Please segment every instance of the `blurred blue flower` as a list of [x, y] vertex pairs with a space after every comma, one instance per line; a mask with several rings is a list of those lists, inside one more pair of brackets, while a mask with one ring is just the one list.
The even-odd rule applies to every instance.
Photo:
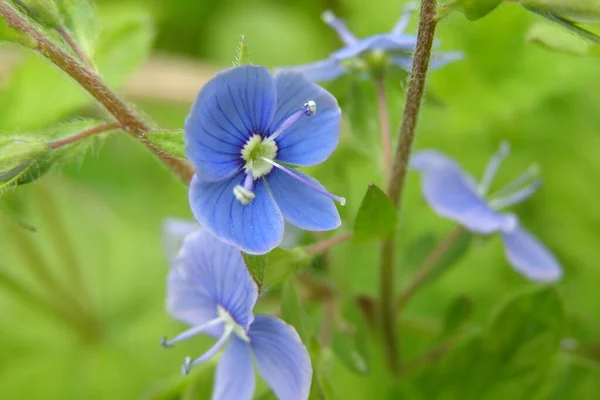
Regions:
[[202, 333], [216, 338], [217, 342], [203, 355], [193, 360], [187, 356], [181, 371], [187, 374], [192, 366], [205, 362], [224, 349], [217, 366], [212, 399], [221, 400], [238, 400], [251, 399], [255, 388], [254, 364], [261, 376], [279, 399], [307, 400], [311, 385], [312, 371], [310, 358], [295, 329], [278, 318], [266, 315], [253, 315], [253, 309], [257, 301], [258, 289], [248, 272], [238, 249], [224, 243], [202, 228], [187, 236], [170, 272], [167, 287], [167, 309], [176, 318], [193, 327], [168, 341], [163, 338], [163, 346], [169, 347], [176, 343]]
[[[346, 46], [341, 49], [333, 52], [327, 59], [303, 65], [281, 68], [280, 70], [291, 70], [301, 72], [309, 79], [315, 81], [328, 81], [333, 80], [343, 74], [358, 70], [362, 78], [368, 77], [367, 70], [380, 71], [392, 64], [408, 71], [412, 68], [412, 55], [415, 49], [417, 40], [416, 36], [403, 33], [408, 24], [414, 5], [410, 4], [405, 7], [401, 17], [394, 27], [391, 33], [373, 35], [363, 39], [359, 39], [349, 31], [344, 22], [329, 11], [323, 12], [322, 19], [336, 31]], [[433, 52], [430, 63], [430, 69], [435, 69], [462, 58], [462, 52]]]
[[557, 281], [562, 275], [561, 267], [551, 252], [536, 238], [519, 224], [517, 217], [511, 213], [502, 213], [497, 211], [521, 202], [531, 196], [540, 186], [541, 182], [537, 177], [537, 167], [531, 168], [488, 198], [486, 198], [492, 181], [502, 161], [509, 153], [508, 144], [503, 143], [498, 151], [492, 158], [485, 171], [481, 182], [477, 185], [474, 179], [464, 171], [460, 167], [454, 160], [436, 150], [426, 150], [415, 153], [410, 162], [411, 167], [422, 173], [422, 188], [426, 201], [439, 215], [455, 220], [471, 232], [482, 234], [500, 233], [503, 242], [507, 259], [516, 270], [528, 278], [537, 281]]
[[344, 205], [345, 199], [331, 194], [316, 180], [302, 173], [288, 168], [281, 163], [299, 166], [311, 166], [324, 162], [338, 146], [341, 112], [335, 98], [328, 92], [295, 72], [283, 72], [273, 76], [263, 67], [244, 65], [219, 73], [202, 88], [186, 120], [185, 128], [186, 154], [197, 170], [191, 183], [189, 197], [192, 210], [199, 223], [222, 240], [249, 253], [266, 253], [278, 245], [283, 237], [284, 219], [299, 228], [310, 231], [332, 230], [342, 224], [333, 200]]

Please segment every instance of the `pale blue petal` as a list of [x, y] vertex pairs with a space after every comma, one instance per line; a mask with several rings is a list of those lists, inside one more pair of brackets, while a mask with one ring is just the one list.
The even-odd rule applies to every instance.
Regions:
[[440, 69], [450, 63], [460, 60], [464, 58], [464, 54], [461, 52], [433, 52], [430, 62], [429, 69], [432, 70]]
[[243, 205], [234, 197], [233, 188], [244, 183], [245, 173], [240, 173], [230, 179], [220, 182], [205, 182], [194, 176], [190, 185], [189, 195], [191, 208], [199, 223], [222, 240], [248, 253], [257, 254], [263, 254], [278, 246], [283, 237], [283, 218], [273, 199], [267, 190], [262, 180], [256, 180], [254, 190], [256, 197], [249, 205]]
[[251, 400], [255, 389], [255, 377], [249, 344], [245, 342], [234, 335], [230, 340], [219, 361], [216, 371], [212, 399], [215, 400]]
[[458, 165], [450, 161], [442, 165], [431, 167], [422, 172], [421, 186], [426, 200], [433, 209], [440, 215], [456, 221], [472, 232], [487, 234], [503, 229], [512, 229], [516, 223], [515, 215], [499, 213], [492, 209], [477, 192], [472, 178], [467, 175]]
[[241, 151], [248, 138], [256, 132], [266, 133], [275, 111], [276, 91], [274, 80], [266, 68], [248, 65], [228, 69], [218, 74], [202, 88], [185, 122], [186, 155], [196, 168], [198, 177], [206, 181], [217, 181], [232, 176], [242, 167]]
[[259, 372], [262, 377], [269, 385], [277, 397], [282, 400], [307, 400], [310, 391], [312, 372], [311, 361], [307, 350], [294, 328], [277, 318], [265, 315], [257, 315], [250, 328], [249, 335], [251, 345]]
[[440, 151], [431, 149], [426, 149], [428, 150], [423, 150], [414, 152], [410, 158], [409, 162], [409, 166], [413, 169], [420, 171], [426, 171], [436, 167], [441, 167], [448, 166], [451, 168], [456, 165], [455, 161], [451, 158]]
[[395, 65], [396, 65], [402, 69], [410, 72], [412, 69], [412, 55], [408, 54], [404, 54], [406, 55], [398, 55], [392, 56], [392, 59]]
[[[333, 200], [323, 194], [296, 180], [278, 169], [273, 169], [266, 177], [270, 191], [285, 219], [296, 227], [310, 231], [317, 231], [332, 230], [338, 228], [341, 224], [340, 216]], [[294, 171], [295, 174], [321, 188], [326, 190], [318, 181], [311, 177], [298, 171]]]
[[[184, 296], [177, 302], [185, 306], [184, 300], [190, 300], [188, 308], [202, 308], [204, 304], [195, 304], [194, 298], [207, 297], [228, 311], [238, 324], [247, 328], [253, 319], [252, 310], [257, 300], [258, 290], [256, 285], [250, 276], [241, 255], [238, 249], [219, 240], [205, 229], [201, 229], [187, 237], [177, 257], [175, 265], [184, 281], [184, 285], [171, 287], [170, 291], [175, 297]], [[191, 296], [195, 291], [196, 297]]]
[[545, 282], [558, 281], [562, 276], [562, 270], [560, 265], [553, 254], [536, 238], [532, 234], [522, 227], [517, 227], [511, 231], [502, 232], [502, 237], [505, 247], [505, 254], [508, 260], [516, 270], [531, 280]]
[[163, 240], [165, 251], [170, 262], [173, 261], [182, 244], [185, 237], [191, 233], [199, 229], [201, 227], [194, 221], [192, 221], [174, 218], [167, 218], [163, 223]]
[[355, 44], [347, 46], [333, 53], [332, 52], [332, 57], [342, 60], [359, 56], [368, 51], [379, 50], [389, 52], [399, 51], [406, 52], [413, 52], [416, 46], [416, 35], [400, 34], [388, 33], [390, 34], [380, 34], [371, 36], [361, 40]]
[[314, 83], [309, 81], [301, 74], [297, 72], [280, 72], [275, 77], [277, 88], [277, 110], [274, 116], [271, 131], [273, 132], [289, 117], [301, 109], [306, 102], [313, 100], [316, 104], [316, 114], [310, 117], [304, 116], [283, 132], [276, 140], [278, 147], [277, 160], [300, 166], [308, 166], [321, 163], [327, 159], [338, 145], [339, 141], [341, 118], [341, 111], [335, 98], [327, 91]]
[[[180, 263], [173, 265], [169, 273], [167, 283], [167, 292], [166, 307], [168, 312], [175, 318], [183, 322], [193, 326], [203, 325], [217, 318], [218, 316], [217, 308], [218, 304], [207, 292], [199, 288], [194, 280], [190, 278]], [[209, 327], [203, 332], [216, 338], [222, 334], [223, 329], [222, 325]]]
[[293, 71], [301, 73], [309, 80], [319, 82], [334, 80], [346, 72], [346, 71], [339, 60], [332, 58], [326, 59], [311, 63], [295, 66], [280, 68], [276, 68], [276, 73]]

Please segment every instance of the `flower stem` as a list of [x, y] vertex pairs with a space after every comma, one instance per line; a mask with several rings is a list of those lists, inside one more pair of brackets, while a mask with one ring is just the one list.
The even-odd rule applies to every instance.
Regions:
[[396, 306], [396, 310], [399, 314], [402, 311], [418, 290], [428, 279], [435, 270], [441, 260], [463, 234], [465, 231], [462, 226], [457, 226], [447, 235], [429, 255], [421, 265], [408, 285], [398, 298]]
[[59, 26], [55, 29], [58, 33], [77, 56], [84, 65], [89, 68], [94, 68], [91, 62], [67, 30], [63, 26]]
[[323, 252], [336, 245], [347, 241], [351, 239], [353, 235], [350, 231], [349, 233], [345, 233], [325, 240], [308, 247], [305, 250], [307, 254], [311, 255], [315, 255]]
[[382, 78], [378, 78], [375, 83], [376, 85], [380, 127], [381, 131], [381, 137], [382, 155], [384, 166], [384, 182], [388, 185], [392, 169], [392, 144], [390, 123], [389, 114], [385, 93], [385, 86]]
[[81, 85], [89, 93], [118, 121], [122, 129], [132, 135], [154, 153], [186, 183], [190, 181], [194, 172], [192, 167], [187, 163], [174, 157], [169, 156], [147, 140], [146, 135], [151, 129], [149, 125], [140, 118], [114, 93], [107, 87], [98, 74], [85, 66], [72, 57], [42, 33], [24, 17], [6, 0], [0, 0], [0, 14], [5, 20], [8, 26], [34, 39], [37, 43], [36, 50], [65, 72]]
[[[404, 188], [408, 161], [414, 138], [416, 126], [421, 104], [433, 43], [434, 35], [437, 23], [436, 18], [436, 12], [437, 4], [436, 0], [421, 0], [421, 7], [416, 48], [413, 58], [413, 67], [411, 72], [398, 143], [395, 154], [391, 177], [388, 186], [387, 194], [394, 205], [400, 212], [401, 209], [401, 201]], [[399, 372], [400, 359], [396, 321], [394, 283], [394, 258], [395, 242], [392, 238], [382, 242], [380, 261], [380, 279], [381, 317], [385, 343], [392, 372]]]
[[69, 145], [77, 141], [92, 135], [103, 133], [108, 131], [115, 130], [120, 128], [120, 124], [116, 122], [112, 122], [96, 126], [83, 131], [73, 136], [72, 136], [52, 142], [49, 145], [51, 149], [56, 149], [64, 146]]

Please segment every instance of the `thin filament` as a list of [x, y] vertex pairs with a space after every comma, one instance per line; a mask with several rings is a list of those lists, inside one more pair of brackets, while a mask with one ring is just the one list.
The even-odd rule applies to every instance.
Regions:
[[334, 29], [341, 39], [346, 45], [350, 45], [355, 44], [358, 40], [355, 35], [350, 32], [343, 21], [335, 16], [331, 11], [325, 11], [322, 15], [322, 20], [326, 23], [332, 28]]
[[484, 174], [480, 184], [478, 188], [479, 193], [484, 197], [488, 192], [492, 182], [502, 162], [506, 157], [509, 153], [510, 149], [508, 143], [502, 142], [497, 152], [493, 155], [484, 172]]
[[174, 344], [183, 340], [185, 340], [197, 335], [203, 332], [207, 329], [225, 321], [225, 317], [218, 317], [203, 324], [195, 326], [183, 332], [167, 342], [165, 338], [161, 339], [161, 344], [165, 347], [170, 347]]
[[519, 203], [525, 200], [535, 193], [541, 186], [541, 180], [536, 180], [531, 184], [512, 194], [504, 197], [493, 200], [490, 203], [493, 208], [497, 209], [501, 209], [506, 208]]

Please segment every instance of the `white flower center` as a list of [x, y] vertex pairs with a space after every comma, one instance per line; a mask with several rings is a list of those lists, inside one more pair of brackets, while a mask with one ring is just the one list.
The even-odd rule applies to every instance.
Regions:
[[270, 140], [255, 133], [248, 141], [243, 148], [241, 152], [241, 157], [245, 162], [244, 169], [247, 174], [250, 172], [255, 180], [267, 174], [272, 170], [273, 166], [264, 160], [265, 159], [273, 161], [277, 155], [278, 147], [274, 140]]
[[236, 322], [229, 312], [219, 305], [217, 309], [219, 317], [223, 322], [224, 327], [224, 331], [230, 331], [235, 334], [241, 339], [247, 342], [251, 342], [244, 328]]

